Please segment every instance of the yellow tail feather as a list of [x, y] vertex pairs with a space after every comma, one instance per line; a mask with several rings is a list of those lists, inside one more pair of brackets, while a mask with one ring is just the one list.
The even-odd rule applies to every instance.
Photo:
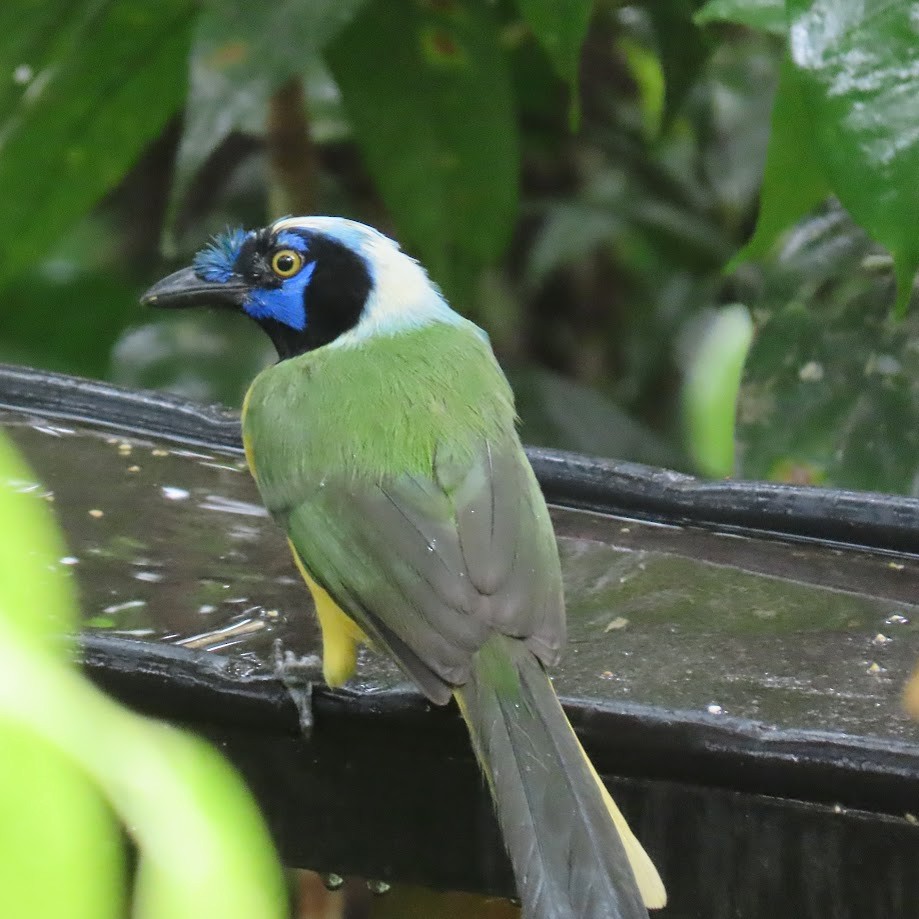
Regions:
[[626, 820], [600, 778], [578, 739], [578, 744], [586, 762], [599, 787], [607, 808], [621, 839], [645, 906], [650, 909], [661, 909], [667, 904], [666, 890], [656, 868], [639, 841], [634, 835]]

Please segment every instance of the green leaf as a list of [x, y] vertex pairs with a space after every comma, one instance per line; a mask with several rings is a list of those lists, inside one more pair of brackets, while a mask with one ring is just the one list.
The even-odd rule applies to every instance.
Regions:
[[416, 4], [401, 0], [371, 4], [329, 49], [328, 58], [364, 156], [404, 241], [417, 251], [435, 279], [454, 292], [468, 291], [469, 279], [484, 265], [496, 259], [508, 241], [517, 212], [519, 157], [517, 129], [507, 62], [498, 42], [498, 29], [487, 4]]
[[753, 337], [753, 324], [748, 310], [742, 304], [721, 308], [702, 329], [686, 371], [683, 388], [683, 408], [689, 452], [701, 471], [710, 476], [721, 477], [731, 475], [735, 464], [735, 423], [737, 402], [744, 363]]
[[738, 438], [743, 476], [914, 495], [919, 481], [919, 391], [914, 383], [919, 376], [919, 311], [912, 311], [902, 321], [894, 322], [886, 305], [893, 287], [889, 273], [869, 270], [864, 260], [876, 250], [841, 211], [809, 219], [787, 239], [776, 264], [766, 263], [763, 269], [764, 296], [754, 305], [758, 332], [746, 364], [739, 408]]
[[0, 95], [0, 199], [3, 203], [3, 220], [0, 226], [0, 285], [43, 256], [48, 246], [122, 178], [148, 142], [159, 134], [166, 120], [181, 106], [185, 88], [185, 59], [193, 7], [190, 0], [164, 0], [155, 4], [142, 0], [83, 0], [75, 4], [58, 5], [56, 17], [36, 16], [38, 28], [17, 32], [16, 59], [22, 79], [14, 94]]
[[132, 834], [141, 852], [134, 915], [141, 919], [186, 919], [212, 914], [227, 919], [279, 919], [287, 915], [284, 882], [268, 833], [241, 779], [215, 751], [196, 738], [122, 709], [69, 667], [20, 640], [20, 632], [0, 616], [0, 716], [28, 728], [67, 757], [97, 783]]
[[812, 132], [811, 113], [805, 100], [799, 72], [787, 56], [783, 62], [772, 115], [772, 125], [761, 192], [760, 208], [754, 235], [744, 248], [729, 263], [728, 270], [733, 270], [740, 262], [762, 257], [781, 233], [827, 198], [830, 190], [818, 152], [808, 140]]
[[64, 755], [26, 729], [0, 718], [0, 814], [3, 820], [0, 829], [0, 876], [0, 915], [11, 917], [67, 917], [71, 919], [116, 919], [125, 915], [124, 865], [120, 831], [101, 795]]
[[593, 0], [517, 0], [521, 14], [547, 53], [560, 77], [567, 82], [574, 92], [577, 88], [581, 48], [587, 33], [593, 9]]
[[132, 914], [140, 919], [188, 919], [216, 915], [224, 919], [280, 919], [287, 914], [284, 881], [267, 830], [241, 779], [214, 750], [195, 738], [126, 711], [93, 686], [64, 659], [69, 649], [62, 639], [76, 624], [73, 584], [59, 561], [64, 550], [40, 487], [5, 439], [0, 435], [0, 750], [0, 865], [21, 875], [0, 885], [0, 915], [104, 917], [121, 915], [120, 835], [87, 778], [100, 790], [135, 838], [140, 851], [136, 900]]
[[919, 211], [919, 46], [916, 34], [916, 4], [886, 0], [788, 0], [791, 55], [800, 72], [800, 81], [811, 116], [807, 140], [817, 146], [829, 184], [856, 220], [893, 254], [898, 285], [897, 313], [905, 313], [919, 261], [919, 234], [916, 230], [916, 215]]
[[[123, 914], [123, 863], [120, 832], [97, 790], [54, 746], [35, 734], [29, 726], [5, 717], [0, 704], [0, 875], [0, 915], [29, 917], [66, 916], [76, 919], [112, 919]], [[54, 523], [44, 490], [4, 436], [0, 433], [0, 616], [15, 635], [8, 652], [39, 653], [53, 666], [62, 667], [69, 646], [61, 637], [76, 628], [77, 614], [73, 582], [68, 569], [58, 562], [67, 553]], [[17, 684], [13, 675], [0, 669], [0, 694], [16, 699], [31, 692], [29, 685]]]
[[665, 82], [666, 114], [672, 119], [689, 90], [699, 76], [708, 53], [709, 36], [692, 27], [692, 18], [696, 5], [696, 0], [650, 0], [646, 7], [654, 26]]
[[667, 87], [662, 63], [659, 55], [628, 36], [624, 36], [618, 39], [616, 46], [624, 62], [635, 85], [638, 104], [642, 117], [643, 136], [648, 142], [658, 138], [663, 120], [665, 97]]
[[786, 15], [785, 0], [710, 0], [694, 15], [694, 22], [700, 26], [718, 22], [728, 22], [771, 33], [777, 35], [786, 35], [788, 26]]
[[42, 486], [4, 436], [0, 433], [0, 616], [6, 617], [24, 635], [56, 650], [62, 656], [68, 650], [58, 637], [74, 630], [78, 619], [73, 580], [68, 568], [58, 562], [68, 554], [57, 530]]
[[179, 205], [193, 176], [213, 150], [235, 129], [260, 133], [264, 125], [268, 101], [274, 90], [291, 76], [305, 72], [310, 62], [354, 17], [367, 0], [314, 0], [306, 5], [300, 0], [281, 0], [268, 4], [254, 4], [245, 0], [224, 0], [204, 8], [198, 22], [189, 61], [189, 93], [183, 134], [178, 151], [168, 226], [172, 224]]

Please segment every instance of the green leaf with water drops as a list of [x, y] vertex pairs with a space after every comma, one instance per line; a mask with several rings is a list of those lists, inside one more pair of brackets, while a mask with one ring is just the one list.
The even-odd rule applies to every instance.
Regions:
[[[190, 0], [117, 0], [81, 0], [72, 4], [58, 4], [56, 16], [35, 15], [36, 28], [17, 31], [13, 93], [6, 83], [0, 93], [0, 195], [4, 215], [0, 228], [0, 285], [43, 258], [50, 245], [124, 176], [146, 145], [160, 133], [167, 119], [181, 107], [185, 90], [185, 61], [194, 6]], [[12, 3], [3, 5], [5, 17], [16, 9], [24, 21], [29, 13]]]
[[760, 208], [753, 237], [728, 265], [728, 271], [744, 260], [760, 258], [765, 254], [780, 234], [826, 199], [831, 191], [823, 171], [823, 165], [818, 151], [808, 140], [812, 130], [810, 109], [805, 99], [800, 73], [786, 55], [782, 65], [771, 121], [771, 129], [760, 196]]
[[593, 0], [517, 0], [521, 14], [550, 58], [558, 74], [574, 90], [577, 86], [581, 48], [585, 39], [593, 10]]
[[919, 311], [913, 310], [901, 321], [893, 321], [888, 305], [894, 284], [887, 271], [869, 268], [874, 247], [839, 208], [806, 221], [791, 234], [779, 253], [763, 266], [764, 295], [754, 306], [758, 331], [746, 364], [739, 406], [738, 438], [743, 477], [916, 495], [919, 488], [919, 391], [914, 383], [919, 377]]
[[787, 23], [785, 0], [710, 0], [694, 15], [694, 22], [701, 26], [713, 23], [724, 22], [740, 25], [778, 35], [785, 35], [787, 31]]
[[801, 141], [816, 145], [828, 183], [856, 220], [893, 254], [897, 284], [896, 312], [902, 316], [907, 307], [919, 258], [919, 233], [915, 222], [919, 207], [919, 56], [915, 3], [884, 0], [788, 0], [791, 56], [800, 73], [799, 84], [810, 113], [809, 131]]
[[738, 396], [744, 364], [753, 336], [753, 324], [748, 310], [743, 305], [731, 305], [723, 308], [703, 321], [703, 327], [696, 329], [695, 340], [686, 366], [682, 393], [684, 417], [688, 451], [700, 470], [707, 475], [718, 477], [729, 476], [735, 469], [735, 424]]
[[494, 261], [508, 242], [517, 213], [519, 157], [517, 128], [507, 59], [499, 43], [499, 29], [488, 4], [417, 4], [401, 1], [371, 4], [329, 49], [327, 56], [364, 157], [404, 242], [418, 254], [435, 279], [452, 294], [469, 294], [470, 279], [481, 267]]

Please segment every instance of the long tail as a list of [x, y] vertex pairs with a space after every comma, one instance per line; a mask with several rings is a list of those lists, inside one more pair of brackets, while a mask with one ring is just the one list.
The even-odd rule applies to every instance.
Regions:
[[542, 665], [520, 640], [495, 635], [478, 651], [471, 679], [455, 693], [493, 796], [505, 843], [511, 858], [525, 919], [647, 919], [646, 907], [662, 907], [667, 899], [656, 869], [632, 833], [592, 767], [567, 720]]

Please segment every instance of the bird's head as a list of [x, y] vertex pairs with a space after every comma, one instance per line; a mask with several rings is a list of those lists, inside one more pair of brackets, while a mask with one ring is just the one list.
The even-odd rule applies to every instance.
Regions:
[[285, 218], [257, 231], [231, 230], [219, 236], [197, 254], [191, 267], [179, 270], [155, 284], [142, 297], [143, 304], [160, 307], [221, 306], [242, 310], [268, 332], [282, 359], [331, 344], [352, 344], [377, 334], [388, 334], [433, 322], [460, 322], [419, 264], [401, 251], [395, 242], [364, 224], [337, 217]]

